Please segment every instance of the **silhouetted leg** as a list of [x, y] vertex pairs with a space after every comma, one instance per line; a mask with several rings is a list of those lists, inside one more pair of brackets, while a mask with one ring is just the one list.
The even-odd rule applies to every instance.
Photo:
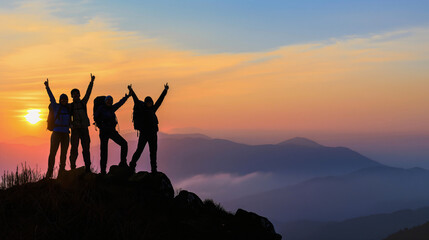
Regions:
[[75, 169], [76, 167], [76, 160], [78, 156], [78, 149], [79, 143], [80, 133], [79, 129], [71, 129], [71, 133], [70, 142], [71, 146], [70, 155], [69, 161], [70, 159], [70, 167], [71, 169]]
[[101, 173], [104, 174], [106, 173], [107, 160], [108, 152], [108, 145], [109, 135], [104, 131], [100, 129], [100, 163]]
[[55, 162], [55, 158], [60, 142], [57, 132], [52, 132], [51, 136], [50, 147], [50, 152], [48, 160], [48, 169], [46, 175], [47, 178], [51, 178], [53, 174], [53, 171]]
[[128, 145], [126, 140], [125, 140], [116, 130], [111, 133], [110, 138], [116, 143], [121, 146], [121, 160], [119, 165], [127, 166], [127, 161]]
[[146, 135], [142, 134], [140, 134], [138, 141], [137, 149], [133, 155], [132, 159], [130, 163], [130, 167], [134, 170], [135, 170], [137, 162], [139, 159], [143, 151], [148, 140], [147, 139]]
[[58, 175], [61, 175], [64, 171], [65, 169], [67, 152], [69, 144], [69, 134], [67, 133], [60, 133], [61, 148], [60, 159], [59, 171]]
[[155, 133], [148, 136], [148, 140], [150, 153], [150, 160], [151, 168], [151, 172], [156, 173], [157, 171], [157, 133]]
[[90, 172], [91, 163], [90, 156], [90, 138], [88, 128], [82, 128], [81, 131], [80, 138], [81, 136], [82, 153], [85, 165], [86, 172]]

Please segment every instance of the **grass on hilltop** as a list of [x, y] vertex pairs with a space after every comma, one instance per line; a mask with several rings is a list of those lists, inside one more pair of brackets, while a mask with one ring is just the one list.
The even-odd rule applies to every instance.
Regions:
[[36, 182], [42, 179], [44, 176], [38, 168], [32, 168], [25, 163], [23, 165], [21, 162], [21, 170], [19, 170], [19, 164], [16, 168], [16, 171], [4, 171], [3, 175], [1, 177], [0, 185], [0, 189], [6, 189], [15, 186], [22, 185], [27, 183]]

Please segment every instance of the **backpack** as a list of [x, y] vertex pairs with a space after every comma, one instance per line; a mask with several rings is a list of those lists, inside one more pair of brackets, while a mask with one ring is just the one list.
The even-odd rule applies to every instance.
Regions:
[[142, 130], [143, 128], [144, 115], [144, 111], [141, 105], [143, 103], [139, 102], [137, 102], [134, 104], [133, 111], [133, 121], [134, 129], [137, 130]]
[[47, 122], [47, 130], [52, 131], [57, 125], [56, 126], [55, 122], [58, 118], [60, 114], [61, 108], [61, 106], [59, 109], [57, 114], [56, 116], [52, 106], [51, 102], [48, 107], [49, 110]]
[[100, 125], [101, 127], [101, 119], [100, 119], [95, 116], [96, 112], [100, 106], [105, 105], [105, 96], [97, 96], [94, 100], [93, 110], [93, 114], [95, 123], [94, 124], [99, 127]]
[[153, 112], [153, 109], [148, 108], [144, 106], [145, 103], [140, 101], [134, 104], [133, 113], [133, 119], [134, 129], [139, 131], [143, 131], [149, 133], [158, 131], [158, 120], [156, 116]]
[[56, 118], [54, 115], [54, 112], [50, 103], [48, 107], [49, 111], [47, 121], [47, 130], [52, 131], [53, 131], [54, 127], [54, 123]]

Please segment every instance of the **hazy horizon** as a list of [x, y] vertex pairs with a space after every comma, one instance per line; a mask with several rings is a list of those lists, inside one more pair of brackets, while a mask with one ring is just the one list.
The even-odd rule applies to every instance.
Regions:
[[[406, 168], [419, 167], [429, 169], [429, 138], [429, 134], [418, 134], [410, 135], [403, 133], [366, 133], [350, 133], [338, 134], [314, 132], [284, 132], [274, 131], [270, 132], [264, 131], [247, 131], [243, 130], [227, 131], [223, 132], [219, 130], [213, 131], [201, 129], [179, 129], [164, 133], [171, 134], [202, 134], [212, 138], [218, 138], [251, 145], [276, 144], [295, 137], [302, 137], [307, 138], [325, 146], [334, 147], [346, 147], [358, 152], [361, 154], [379, 162], [390, 166]], [[43, 135], [23, 136], [2, 141], [0, 143], [5, 143], [29, 145], [42, 145], [47, 148], [49, 143], [50, 132], [46, 130]], [[92, 141], [91, 146], [99, 145], [98, 133], [93, 126], [90, 126], [90, 133]], [[137, 140], [137, 132], [133, 129], [121, 129], [122, 134], [136, 134], [135, 140]], [[46, 122], [42, 121], [38, 124], [41, 128], [45, 128]], [[99, 156], [95, 156], [96, 162]]]

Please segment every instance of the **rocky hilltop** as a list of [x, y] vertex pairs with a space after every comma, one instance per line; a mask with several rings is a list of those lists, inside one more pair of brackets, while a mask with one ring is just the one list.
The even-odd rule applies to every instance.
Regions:
[[280, 235], [276, 233], [273, 226], [269, 220], [256, 214], [240, 209], [234, 214], [227, 212], [219, 205], [210, 200], [203, 201], [194, 193], [183, 190], [175, 193], [174, 189], [168, 177], [161, 172], [153, 174], [146, 172], [131, 173], [127, 168], [112, 166], [109, 173], [105, 176], [94, 174], [86, 174], [83, 168], [67, 171], [57, 179], [44, 179], [35, 183], [30, 183], [0, 191], [0, 232], [3, 239], [160, 239], [281, 239]]

